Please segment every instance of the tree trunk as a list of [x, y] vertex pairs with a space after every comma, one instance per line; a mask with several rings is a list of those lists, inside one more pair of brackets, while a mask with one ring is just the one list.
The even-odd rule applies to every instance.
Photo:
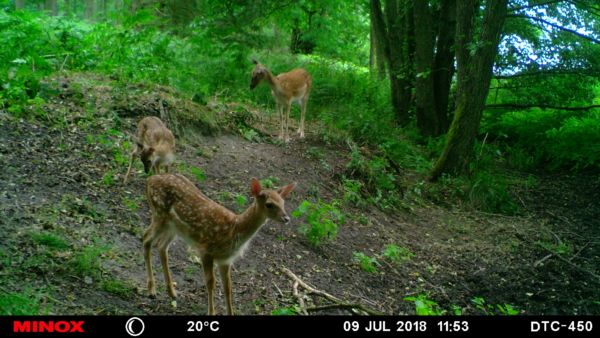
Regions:
[[45, 10], [49, 15], [56, 16], [58, 15], [58, 11], [57, 2], [56, 0], [45, 0], [45, 7], [44, 5]]
[[107, 0], [99, 0], [99, 2], [97, 5], [98, 10], [99, 14], [99, 17], [103, 20], [107, 18], [107, 11], [108, 13], [107, 4]]
[[[456, 49], [457, 65], [457, 93], [455, 114], [446, 141], [445, 149], [432, 170], [430, 179], [435, 180], [445, 173], [454, 175], [466, 173], [472, 156], [474, 143], [479, 126], [492, 75], [494, 61], [496, 56], [502, 28], [506, 15], [508, 0], [502, 0], [486, 1], [483, 20], [477, 39], [473, 39], [476, 14], [479, 4], [478, 0], [459, 0], [457, 7]], [[478, 46], [476, 50], [472, 50], [473, 45]]]
[[142, 0], [132, 0], [131, 3], [130, 11], [133, 13], [134, 13], [140, 9], [141, 8], [141, 4]]
[[407, 123], [409, 118], [409, 112], [411, 91], [410, 72], [410, 66], [408, 62], [407, 26], [406, 21], [408, 18], [407, 14], [408, 0], [391, 0], [386, 0], [385, 5], [385, 14], [388, 30], [388, 42], [389, 46], [388, 63], [392, 102], [396, 115], [396, 119], [399, 124], [403, 125]]
[[416, 118], [417, 126], [423, 136], [437, 136], [439, 133], [438, 121], [435, 109], [434, 86], [432, 69], [433, 67], [434, 42], [434, 33], [432, 29], [432, 22], [431, 13], [429, 8], [428, 1], [418, 0], [413, 0], [415, 36], [415, 65], [416, 71], [415, 88]]
[[95, 0], [86, 0], [85, 3], [85, 17], [86, 19], [91, 21], [94, 19], [95, 9]]
[[370, 36], [371, 58], [370, 56], [371, 69], [377, 71], [378, 78], [383, 79], [385, 76], [385, 67], [387, 60], [386, 55], [390, 53], [385, 49], [389, 49], [385, 31], [385, 22], [381, 10], [381, 5], [379, 0], [371, 0], [371, 6], [370, 17], [371, 21], [370, 28], [371, 26]]
[[454, 54], [452, 50], [454, 43], [456, 23], [456, 0], [442, 0], [441, 5], [438, 22], [438, 29], [435, 60], [434, 61], [433, 77], [434, 81], [434, 94], [436, 113], [440, 129], [438, 133], [442, 134], [447, 132], [450, 122], [448, 105], [452, 78], [454, 74]]
[[15, 0], [15, 8], [16, 10], [20, 10], [25, 8], [25, 0]]

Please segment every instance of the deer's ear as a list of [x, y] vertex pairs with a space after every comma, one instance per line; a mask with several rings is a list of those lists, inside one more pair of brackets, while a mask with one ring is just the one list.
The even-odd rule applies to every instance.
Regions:
[[260, 195], [262, 188], [259, 181], [255, 178], [252, 178], [251, 185], [251, 190], [252, 194], [254, 197], [258, 197]]
[[281, 197], [285, 199], [290, 192], [294, 190], [297, 184], [295, 182], [293, 183], [287, 185], [287, 186], [279, 188], [277, 191]]

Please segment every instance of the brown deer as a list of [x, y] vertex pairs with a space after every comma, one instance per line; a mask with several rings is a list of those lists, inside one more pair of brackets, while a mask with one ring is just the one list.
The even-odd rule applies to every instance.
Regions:
[[175, 144], [175, 139], [172, 133], [163, 123], [159, 118], [151, 116], [143, 118], [138, 124], [137, 136], [131, 136], [134, 143], [133, 150], [131, 154], [127, 173], [124, 179], [124, 183], [127, 183], [132, 167], [134, 158], [138, 153], [144, 166], [145, 173], [149, 173], [151, 169], [155, 175], [160, 173], [159, 166], [164, 166], [167, 173], [169, 171], [169, 167], [174, 160]]
[[151, 297], [156, 294], [155, 284], [151, 261], [151, 251], [153, 244], [158, 248], [167, 290], [171, 297], [175, 298], [176, 294], [168, 264], [168, 247], [177, 235], [181, 236], [186, 242], [197, 250], [201, 258], [208, 297], [208, 315], [215, 315], [214, 296], [215, 276], [213, 267], [215, 263], [219, 268], [227, 303], [228, 315], [234, 315], [232, 296], [231, 266], [235, 259], [242, 255], [249, 243], [268, 219], [286, 224], [291, 220], [285, 211], [284, 200], [295, 187], [295, 182], [277, 190], [263, 190], [258, 180], [253, 178], [251, 182], [251, 190], [254, 200], [250, 207], [239, 216], [205, 196], [195, 185], [182, 175], [176, 174], [163, 174], [150, 177], [147, 182], [146, 193], [151, 212], [151, 224], [143, 236], [144, 256], [147, 270], [148, 288]]
[[312, 84], [312, 79], [310, 74], [305, 70], [300, 68], [274, 76], [271, 71], [257, 61], [253, 60], [255, 66], [252, 72], [252, 76], [250, 89], [254, 89], [260, 82], [265, 81], [270, 86], [272, 94], [276, 102], [276, 109], [279, 115], [281, 127], [278, 138], [288, 142], [289, 140], [288, 130], [289, 122], [289, 116], [292, 103], [296, 102], [300, 105], [301, 115], [298, 131], [300, 138], [304, 138], [304, 129], [306, 108]]

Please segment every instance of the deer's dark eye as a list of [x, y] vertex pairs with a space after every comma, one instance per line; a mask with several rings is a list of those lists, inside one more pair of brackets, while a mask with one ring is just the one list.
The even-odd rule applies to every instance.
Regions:
[[276, 206], [272, 203], [266, 203], [266, 208], [271, 209], [272, 209]]

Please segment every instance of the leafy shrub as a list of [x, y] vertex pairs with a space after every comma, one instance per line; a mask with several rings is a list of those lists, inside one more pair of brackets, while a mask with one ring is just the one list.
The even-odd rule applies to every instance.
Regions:
[[306, 223], [301, 225], [299, 229], [308, 239], [312, 245], [317, 246], [324, 240], [332, 240], [336, 237], [339, 225], [344, 223], [345, 218], [341, 211], [337, 208], [337, 204], [335, 201], [331, 203], [326, 203], [320, 200], [315, 203], [304, 200], [297, 209], [292, 212], [293, 217], [299, 217], [306, 216], [305, 221]]
[[69, 248], [69, 244], [66, 239], [58, 235], [48, 232], [32, 232], [31, 235], [32, 238], [36, 243], [44, 245], [50, 248], [57, 249], [65, 249]]
[[600, 126], [598, 122], [600, 115], [596, 110], [586, 113], [578, 113], [536, 109], [505, 113], [497, 117], [482, 121], [482, 131], [490, 133], [503, 143], [506, 156], [510, 164], [520, 169], [529, 170], [539, 167], [546, 169], [555, 170], [565, 168], [577, 171], [591, 168], [596, 169], [600, 168]]
[[290, 316], [297, 315], [300, 313], [300, 309], [296, 306], [291, 306], [287, 307], [279, 308], [272, 310], [271, 315], [276, 316]]
[[424, 315], [429, 316], [433, 315], [436, 316], [445, 315], [448, 311], [441, 309], [437, 302], [434, 301], [427, 298], [427, 295], [423, 294], [419, 294], [418, 296], [414, 297], [407, 297], [403, 299], [406, 301], [414, 302], [415, 306], [415, 310], [417, 315]]
[[51, 307], [44, 299], [46, 296], [44, 291], [38, 290], [31, 288], [27, 288], [20, 292], [2, 292], [0, 295], [0, 315], [10, 315], [14, 316], [19, 315], [34, 315], [47, 314], [51, 311]]
[[484, 314], [489, 315], [517, 315], [520, 313], [517, 308], [509, 304], [498, 304], [494, 305], [486, 303], [485, 299], [482, 297], [474, 297], [471, 301], [477, 309], [481, 310]]
[[518, 210], [517, 205], [510, 194], [507, 180], [503, 177], [499, 175], [494, 175], [485, 171], [481, 171], [476, 173], [469, 182], [468, 195], [471, 205], [477, 209], [489, 212], [508, 214], [515, 214]]
[[383, 252], [383, 256], [388, 259], [392, 262], [397, 264], [406, 261], [410, 260], [415, 255], [411, 251], [406, 248], [398, 246], [394, 244], [390, 244], [385, 247]]
[[376, 273], [377, 271], [377, 267], [381, 265], [380, 264], [375, 257], [371, 257], [361, 252], [354, 252], [353, 254], [353, 258], [359, 265], [362, 270], [367, 272], [370, 273]]

